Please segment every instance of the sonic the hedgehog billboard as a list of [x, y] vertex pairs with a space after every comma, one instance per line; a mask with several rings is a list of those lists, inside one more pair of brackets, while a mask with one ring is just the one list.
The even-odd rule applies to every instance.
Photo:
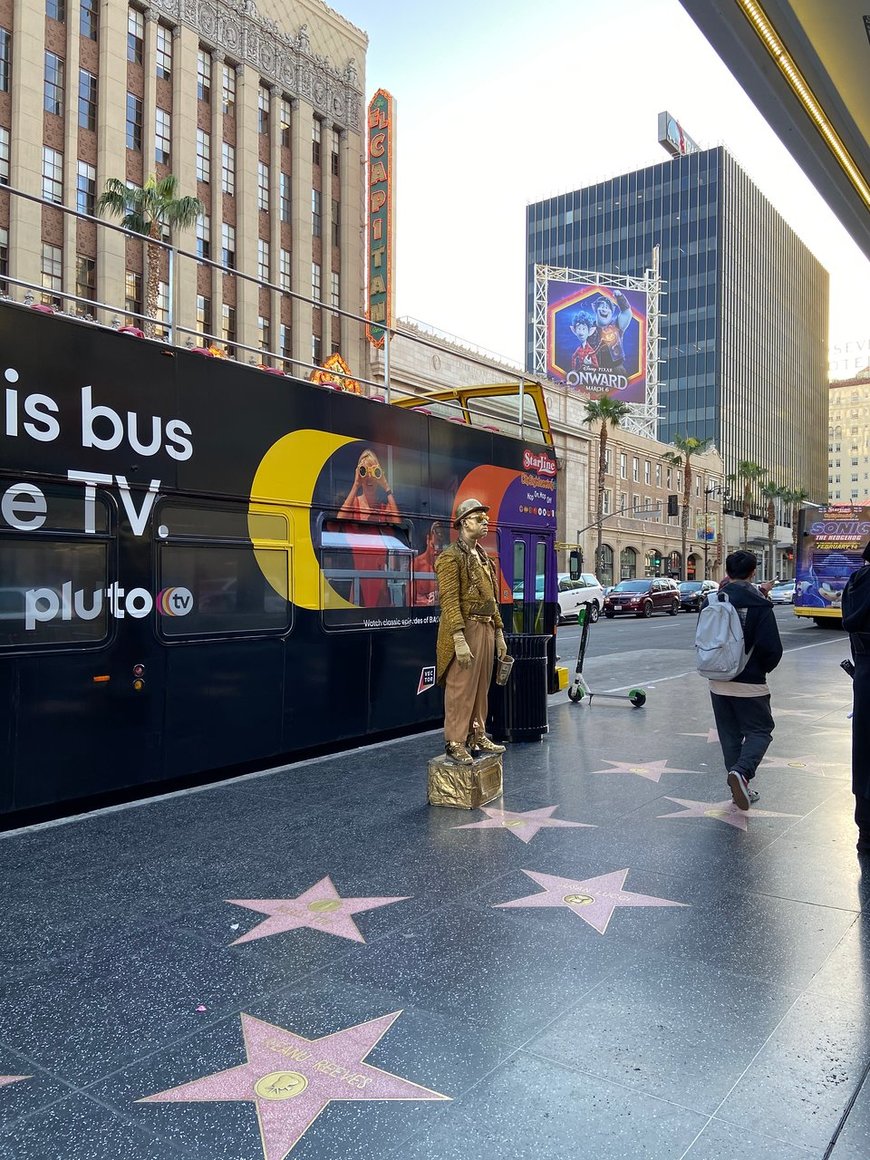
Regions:
[[598, 282], [594, 283], [547, 279], [546, 372], [551, 379], [575, 390], [594, 393], [613, 392], [624, 402], [644, 402], [646, 389], [648, 304], [646, 292]]

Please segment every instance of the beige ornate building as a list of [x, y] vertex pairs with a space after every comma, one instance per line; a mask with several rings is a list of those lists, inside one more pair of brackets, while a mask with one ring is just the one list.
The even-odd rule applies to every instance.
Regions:
[[867, 504], [870, 500], [870, 388], [870, 365], [850, 379], [831, 382], [829, 392], [829, 501], [833, 503]]
[[6, 286], [18, 298], [29, 286], [66, 310], [95, 314], [104, 323], [119, 311], [131, 321], [143, 311], [143, 244], [61, 210], [60, 206], [91, 215], [108, 177], [141, 184], [150, 176], [176, 175], [180, 195], [198, 195], [207, 210], [196, 226], [172, 241], [192, 256], [177, 258], [173, 278], [164, 252], [160, 275], [160, 311], [180, 335], [216, 336], [246, 361], [269, 349], [296, 363], [295, 374], [339, 348], [351, 365], [362, 367], [362, 329], [329, 308], [362, 313], [365, 34], [317, 0], [154, 0], [149, 4], [107, 0], [0, 0], [0, 181], [12, 188], [0, 201], [0, 273], [18, 281]]

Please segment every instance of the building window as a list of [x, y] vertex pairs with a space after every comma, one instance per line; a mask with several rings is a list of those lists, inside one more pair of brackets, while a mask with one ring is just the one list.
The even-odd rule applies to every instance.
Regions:
[[222, 223], [222, 245], [221, 260], [223, 265], [231, 269], [235, 268], [235, 254], [236, 232], [234, 227], [226, 223]]
[[331, 305], [336, 308], [340, 307], [340, 274], [336, 271], [331, 271]]
[[42, 195], [44, 199], [61, 204], [63, 200], [63, 154], [47, 147], [43, 147], [42, 184]]
[[212, 63], [210, 53], [203, 49], [199, 49], [197, 59], [197, 95], [199, 100], [210, 103]]
[[[263, 352], [269, 352], [271, 349], [271, 324], [269, 319], [260, 315], [258, 318], [258, 333], [259, 349]], [[264, 357], [262, 361], [266, 365], [271, 365], [270, 359]]]
[[77, 212], [93, 216], [95, 212], [96, 192], [96, 171], [95, 167], [84, 162], [78, 160], [77, 173]]
[[289, 250], [281, 249], [279, 253], [279, 284], [282, 290], [291, 290], [291, 254]]
[[210, 133], [197, 128], [196, 139], [196, 170], [197, 180], [207, 183], [210, 181], [210, 166], [211, 162], [210, 151]]
[[258, 277], [262, 283], [270, 281], [270, 244], [266, 239], [258, 238]]
[[281, 146], [285, 148], [290, 148], [291, 144], [291, 102], [286, 98], [282, 98], [280, 104], [280, 132]]
[[159, 337], [165, 338], [168, 337], [169, 302], [169, 287], [167, 283], [159, 281], [157, 298], [155, 334]]
[[671, 468], [668, 468], [666, 472], [666, 486], [669, 491], [673, 488], [673, 473]]
[[[8, 275], [8, 230], [4, 227], [0, 227], [0, 279]], [[0, 289], [0, 293], [7, 294], [9, 293], [8, 283], [4, 280], [0, 280]]]
[[318, 335], [314, 334], [312, 336], [312, 362], [316, 365], [321, 365], [322, 359], [322, 344], [321, 339]]
[[158, 24], [156, 36], [156, 72], [158, 78], [171, 79], [172, 63], [172, 31], [163, 25]]
[[312, 235], [316, 238], [321, 236], [322, 232], [322, 215], [321, 211], [322, 201], [320, 190], [312, 190]]
[[235, 147], [227, 142], [222, 142], [222, 191], [233, 196], [235, 192]]
[[142, 290], [142, 275], [137, 272], [127, 271], [125, 279], [125, 320], [127, 324], [139, 325], [143, 305]]
[[99, 0], [80, 0], [80, 35], [85, 38], [95, 41], [98, 39], [98, 8]]
[[321, 119], [315, 116], [312, 123], [312, 164], [320, 167], [321, 161], [322, 123]]
[[[49, 291], [60, 291], [62, 287], [62, 247], [42, 243], [42, 286]], [[44, 293], [42, 297], [42, 302], [60, 307], [61, 303], [56, 294]]]
[[142, 150], [143, 114], [143, 105], [141, 99], [128, 92], [127, 97], [126, 128], [126, 144], [128, 149], [138, 151]]
[[269, 89], [260, 84], [258, 92], [258, 129], [260, 134], [268, 134], [271, 102], [271, 95]]
[[236, 96], [236, 71], [235, 66], [224, 64], [222, 71], [222, 110], [224, 115], [234, 115]]
[[97, 77], [85, 70], [80, 70], [79, 79], [78, 118], [79, 126], [92, 131], [96, 129], [97, 103]]
[[333, 130], [331, 135], [332, 137], [331, 160], [331, 172], [333, 176], [339, 176], [340, 170], [340, 164], [339, 143], [340, 137], [338, 131]]
[[86, 312], [88, 306], [94, 305], [96, 297], [96, 261], [91, 258], [77, 255], [76, 264], [76, 297], [80, 300], [77, 304], [77, 308], [80, 313]]
[[662, 481], [662, 466], [659, 462], [655, 466], [655, 483], [657, 487], [661, 487]]
[[65, 0], [46, 0], [46, 16], [61, 23], [65, 22]]
[[340, 201], [333, 199], [332, 202], [332, 243], [334, 247], [340, 247]]
[[627, 479], [627, 455], [624, 453], [620, 453], [619, 462], [620, 469], [619, 474], [621, 479]]
[[291, 181], [290, 175], [283, 173], [280, 174], [280, 221], [289, 223], [291, 220]]
[[237, 338], [236, 331], [236, 315], [235, 308], [223, 303], [222, 307], [221, 328], [221, 336], [222, 340], [226, 346], [227, 353], [233, 355], [235, 354], [234, 344]]
[[210, 217], [207, 215], [201, 215], [197, 218], [196, 225], [196, 251], [199, 258], [209, 260], [211, 256], [210, 235]]
[[4, 127], [0, 127], [0, 184], [9, 184], [10, 147], [10, 137], [9, 130]]
[[635, 482], [639, 482], [639, 459], [636, 457], [632, 457], [632, 480]]
[[602, 515], [610, 515], [612, 511], [612, 489], [605, 489], [603, 493], [603, 504]]
[[11, 68], [11, 34], [4, 28], [0, 28], [0, 91], [9, 91]]
[[57, 115], [63, 115], [63, 99], [65, 68], [64, 61], [54, 53], [45, 52], [44, 100], [44, 110]]
[[322, 280], [321, 265], [318, 263], [312, 263], [312, 296], [315, 301], [322, 301]]
[[165, 110], [158, 107], [155, 111], [155, 161], [161, 164], [168, 165], [170, 161], [171, 141], [171, 114]]
[[280, 353], [285, 360], [289, 360], [292, 354], [291, 347], [291, 327], [287, 324], [282, 323], [279, 327], [279, 347]]
[[612, 470], [612, 451], [610, 447], [606, 447], [605, 450], [605, 474], [611, 474]]
[[144, 14], [131, 6], [128, 11], [127, 57], [127, 61], [141, 65], [143, 61], [144, 37]]
[[649, 486], [651, 482], [651, 462], [645, 459], [644, 464], [644, 483]]
[[258, 209], [268, 211], [269, 207], [269, 168], [267, 164], [263, 162], [258, 162]]
[[212, 303], [210, 298], [202, 295], [196, 295], [196, 323], [197, 333], [202, 339], [207, 339], [211, 336], [212, 328]]

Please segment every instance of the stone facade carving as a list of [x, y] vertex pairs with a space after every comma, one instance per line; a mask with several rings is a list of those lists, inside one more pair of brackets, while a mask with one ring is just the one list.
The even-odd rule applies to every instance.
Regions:
[[356, 63], [351, 59], [339, 68], [323, 56], [312, 52], [307, 25], [303, 24], [295, 35], [286, 34], [274, 21], [261, 17], [253, 0], [151, 0], [151, 11], [187, 24], [204, 40], [214, 44], [215, 48], [252, 67], [267, 81], [273, 82], [290, 96], [303, 99], [340, 128], [359, 132], [362, 124], [362, 95]]

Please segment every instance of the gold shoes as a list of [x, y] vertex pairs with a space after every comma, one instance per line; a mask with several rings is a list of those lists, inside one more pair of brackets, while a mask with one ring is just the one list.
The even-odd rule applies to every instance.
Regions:
[[461, 742], [447, 742], [445, 746], [445, 751], [448, 757], [457, 764], [468, 765], [473, 764], [473, 758], [466, 745]]
[[473, 734], [469, 739], [468, 744], [468, 748], [477, 752], [493, 754], [500, 754], [505, 752], [505, 746], [500, 745], [492, 741], [484, 732], [480, 734]]

